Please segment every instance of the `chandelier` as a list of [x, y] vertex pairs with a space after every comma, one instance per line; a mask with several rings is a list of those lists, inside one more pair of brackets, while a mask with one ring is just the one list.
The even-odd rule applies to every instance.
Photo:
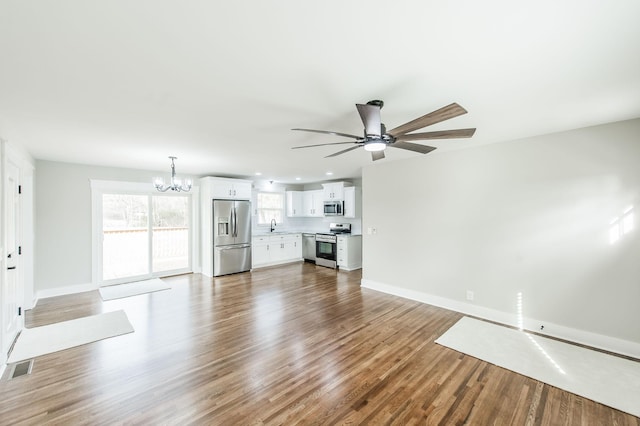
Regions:
[[167, 157], [171, 159], [171, 181], [169, 185], [165, 185], [163, 178], [154, 178], [154, 185], [157, 190], [161, 192], [165, 192], [169, 190], [179, 192], [183, 191], [186, 192], [190, 191], [192, 186], [192, 182], [190, 179], [186, 179], [183, 183], [181, 179], [176, 179], [175, 167], [174, 160], [178, 158], [177, 157], [171, 156]]

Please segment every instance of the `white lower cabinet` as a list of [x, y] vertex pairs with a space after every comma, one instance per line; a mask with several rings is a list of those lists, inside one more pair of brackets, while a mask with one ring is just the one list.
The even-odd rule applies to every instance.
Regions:
[[362, 268], [362, 239], [361, 235], [353, 235], [349, 236], [337, 236], [337, 264], [340, 269], [349, 271]]
[[264, 264], [269, 262], [269, 237], [252, 237], [252, 268], [260, 264]]
[[300, 232], [291, 234], [284, 234], [260, 236], [253, 237], [252, 242], [252, 267], [254, 268], [298, 261], [302, 260], [302, 241]]

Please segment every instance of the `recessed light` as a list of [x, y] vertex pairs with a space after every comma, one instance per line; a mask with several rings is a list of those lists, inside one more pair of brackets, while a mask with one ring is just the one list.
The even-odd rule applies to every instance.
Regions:
[[331, 171], [325, 173], [327, 174], [325, 175], [329, 176], [333, 175], [333, 172], [329, 172]]
[[299, 177], [295, 177], [296, 182], [297, 181], [300, 181], [302, 179]]
[[263, 174], [260, 172], [255, 172], [256, 177], [257, 176], [261, 176]]

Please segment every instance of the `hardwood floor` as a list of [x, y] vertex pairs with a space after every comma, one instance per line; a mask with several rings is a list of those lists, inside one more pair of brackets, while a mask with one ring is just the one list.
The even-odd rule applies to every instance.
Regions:
[[28, 328], [124, 308], [136, 332], [36, 358], [31, 375], [0, 381], [0, 424], [12, 424], [371, 424], [640, 425], [640, 419], [435, 344], [435, 339], [461, 318], [461, 314], [359, 287], [360, 273], [338, 271], [301, 263], [212, 279], [196, 274], [165, 279], [174, 289], [103, 303], [97, 291], [42, 300], [26, 316]]

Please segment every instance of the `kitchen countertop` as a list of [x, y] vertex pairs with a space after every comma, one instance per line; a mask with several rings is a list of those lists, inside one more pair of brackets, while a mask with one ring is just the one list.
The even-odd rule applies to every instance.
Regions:
[[300, 234], [300, 232], [274, 232], [272, 233], [256, 233], [252, 234], [252, 238], [268, 237], [273, 236], [282, 236]]
[[[251, 234], [254, 237], [259, 237], [275, 235], [300, 234], [304, 234], [315, 235], [318, 233], [327, 233], [322, 231], [318, 232], [298, 231], [276, 231], [272, 232], [260, 232]], [[344, 234], [335, 234], [338, 236], [351, 237], [363, 235], [359, 233], [346, 233]]]

